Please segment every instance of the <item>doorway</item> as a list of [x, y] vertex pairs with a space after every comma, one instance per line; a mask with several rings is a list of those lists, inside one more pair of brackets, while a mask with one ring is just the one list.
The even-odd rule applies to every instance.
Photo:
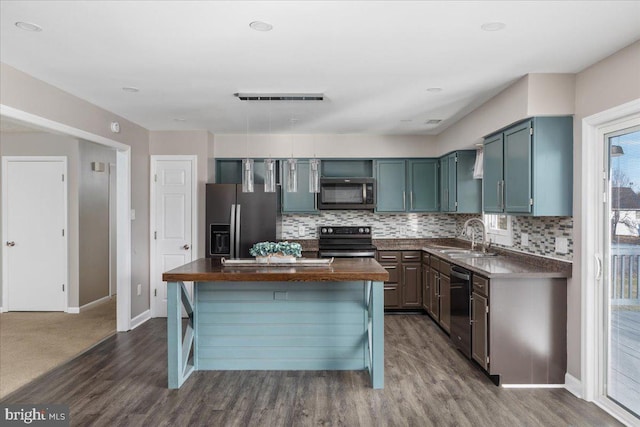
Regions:
[[[196, 197], [197, 173], [196, 156], [170, 156], [152, 155], [151, 160], [151, 186], [150, 221], [151, 249], [150, 272], [152, 317], [167, 317], [167, 295], [166, 282], [162, 282], [162, 273], [192, 261], [197, 253], [197, 238], [196, 234], [197, 214]], [[187, 291], [192, 292], [192, 283], [186, 282]]]
[[3, 210], [3, 241], [6, 247], [3, 253], [3, 303], [8, 311], [66, 311], [68, 283], [67, 272], [67, 184], [65, 178], [67, 174], [67, 163], [65, 157], [13, 157], [7, 156], [2, 158], [3, 183], [2, 190], [3, 200], [1, 205], [12, 208]]
[[604, 282], [602, 299], [604, 319], [603, 333], [600, 345], [604, 365], [601, 373], [602, 391], [606, 397], [640, 419], [640, 296], [638, 291], [640, 267], [640, 126], [622, 128], [606, 134], [604, 143], [607, 175], [606, 196], [604, 206]]
[[626, 250], [633, 247], [637, 234], [633, 236], [633, 201], [638, 193], [637, 183], [640, 183], [637, 145], [635, 133], [640, 129], [640, 98], [582, 119], [581, 171], [580, 204], [581, 239], [579, 260], [580, 265], [581, 321], [581, 388], [574, 387], [574, 381], [568, 373], [567, 388], [587, 401], [592, 401], [624, 423], [634, 425], [638, 423], [638, 408], [634, 407], [639, 392], [635, 383], [640, 376], [631, 372], [638, 372], [640, 355], [637, 325], [632, 324], [637, 306], [637, 268], [630, 265]]

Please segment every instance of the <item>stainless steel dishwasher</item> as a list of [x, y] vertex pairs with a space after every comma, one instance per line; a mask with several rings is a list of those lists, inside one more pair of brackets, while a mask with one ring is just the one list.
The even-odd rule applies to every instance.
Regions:
[[451, 304], [450, 337], [454, 344], [466, 357], [471, 358], [471, 316], [470, 309], [471, 287], [471, 272], [456, 265], [452, 265], [450, 269], [450, 277], [451, 283], [450, 288]]

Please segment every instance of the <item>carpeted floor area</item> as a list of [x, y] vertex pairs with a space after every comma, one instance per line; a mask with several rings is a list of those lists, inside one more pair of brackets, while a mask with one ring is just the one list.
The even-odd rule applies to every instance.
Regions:
[[77, 314], [70, 314], [59, 312], [10, 312], [0, 314], [0, 399], [10, 393], [46, 372], [70, 359], [94, 345], [103, 339], [115, 333], [116, 327], [116, 297], [111, 300]]

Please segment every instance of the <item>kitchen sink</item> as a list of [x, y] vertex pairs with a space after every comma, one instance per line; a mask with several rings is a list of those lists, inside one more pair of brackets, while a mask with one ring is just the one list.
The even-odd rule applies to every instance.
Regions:
[[455, 259], [466, 258], [477, 258], [492, 257], [497, 256], [497, 253], [483, 252], [473, 251], [469, 251], [467, 252], [462, 252], [452, 253], [446, 254], [450, 257]]
[[443, 254], [455, 259], [466, 258], [475, 258], [490, 257], [498, 255], [492, 252], [483, 252], [475, 250], [458, 248], [450, 248], [446, 249], [438, 249], [437, 251]]

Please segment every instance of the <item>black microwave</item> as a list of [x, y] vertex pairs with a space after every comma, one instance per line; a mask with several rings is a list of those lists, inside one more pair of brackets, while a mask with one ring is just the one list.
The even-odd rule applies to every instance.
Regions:
[[320, 192], [318, 195], [318, 206], [320, 210], [335, 209], [364, 209], [371, 210], [375, 209], [375, 180], [372, 178], [321, 178], [320, 183]]

